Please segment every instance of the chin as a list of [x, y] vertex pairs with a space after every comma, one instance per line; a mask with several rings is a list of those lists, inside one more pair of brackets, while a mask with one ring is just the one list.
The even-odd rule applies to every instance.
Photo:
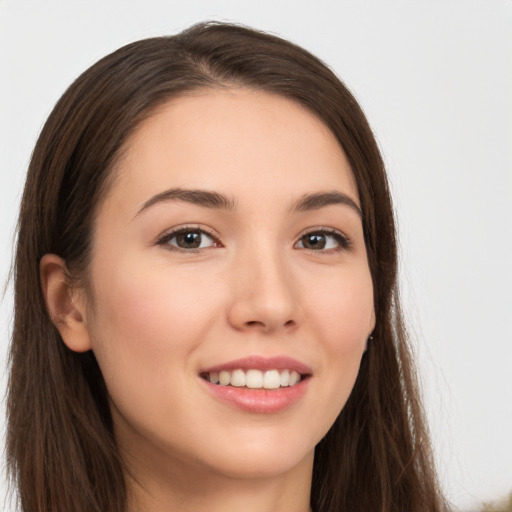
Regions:
[[288, 432], [280, 433], [280, 435], [262, 428], [258, 435], [244, 437], [240, 436], [222, 447], [220, 443], [210, 446], [207, 465], [217, 473], [232, 478], [254, 478], [258, 479], [271, 478], [288, 473], [303, 465], [312, 467], [315, 445], [315, 441], [308, 441], [308, 436], [295, 432], [294, 436]]
[[270, 454], [268, 451], [255, 453], [252, 451], [246, 451], [242, 449], [235, 455], [227, 460], [217, 460], [215, 465], [211, 467], [214, 472], [225, 477], [232, 479], [262, 479], [277, 478], [295, 471], [301, 467], [312, 467], [314, 452], [314, 448], [311, 450], [298, 456], [297, 452], [293, 453], [289, 453], [286, 451], [277, 450], [274, 448]]

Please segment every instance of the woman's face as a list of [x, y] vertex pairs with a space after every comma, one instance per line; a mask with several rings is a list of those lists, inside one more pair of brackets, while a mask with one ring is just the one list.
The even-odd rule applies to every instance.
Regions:
[[124, 453], [132, 466], [186, 474], [190, 471], [235, 477], [279, 475], [305, 464], [311, 466], [314, 447], [326, 433], [345, 404], [356, 379], [367, 338], [374, 326], [372, 282], [367, 262], [357, 190], [347, 159], [330, 131], [313, 114], [287, 99], [261, 92], [235, 89], [202, 91], [174, 99], [141, 124], [129, 141], [112, 186], [97, 213], [91, 266], [92, 304], [86, 317], [90, 345], [100, 365], [109, 392], [116, 434]]

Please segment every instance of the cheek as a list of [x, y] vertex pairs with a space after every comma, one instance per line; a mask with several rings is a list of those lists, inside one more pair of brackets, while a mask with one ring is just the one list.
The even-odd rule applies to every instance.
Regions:
[[322, 282], [329, 283], [324, 288], [311, 295], [308, 310], [311, 320], [310, 335], [318, 338], [322, 348], [319, 352], [321, 372], [317, 375], [324, 393], [318, 398], [318, 410], [324, 411], [323, 425], [324, 433], [329, 429], [343, 408], [354, 386], [359, 370], [362, 356], [366, 346], [367, 339], [374, 326], [373, 287], [369, 270], [364, 267], [346, 272], [333, 273], [330, 279], [326, 279]]
[[[95, 312], [91, 328], [93, 350], [100, 366], [110, 392], [114, 396], [154, 392], [159, 386], [166, 390], [170, 379], [183, 374], [183, 367], [189, 360], [187, 356], [199, 345], [216, 317], [214, 313], [216, 298], [209, 293], [201, 293], [199, 278], [190, 280], [190, 273], [173, 269], [172, 273], [164, 267], [145, 267], [132, 262], [124, 265], [118, 264], [114, 267], [101, 266], [101, 276], [97, 276], [95, 290]], [[189, 279], [180, 278], [186, 273]]]
[[374, 326], [373, 286], [369, 270], [364, 265], [359, 268], [352, 268], [346, 271], [334, 272], [330, 277], [323, 280], [326, 284], [309, 297], [308, 315], [314, 318], [316, 326], [324, 333], [324, 341], [332, 350], [349, 353], [361, 347], [366, 341]]
[[[209, 307], [215, 304], [215, 298], [209, 293], [205, 293], [198, 276], [196, 277], [186, 270], [169, 269], [162, 265], [149, 267], [128, 262], [128, 264], [109, 269], [106, 265], [101, 269], [104, 279], [98, 278], [95, 290], [97, 318], [103, 323], [102, 329], [113, 330], [117, 333], [123, 333], [127, 340], [132, 338], [165, 346], [171, 343], [175, 344], [188, 337], [182, 336], [193, 327], [197, 327], [198, 313], [203, 312], [207, 315]], [[165, 333], [164, 338], [159, 338], [161, 333]]]

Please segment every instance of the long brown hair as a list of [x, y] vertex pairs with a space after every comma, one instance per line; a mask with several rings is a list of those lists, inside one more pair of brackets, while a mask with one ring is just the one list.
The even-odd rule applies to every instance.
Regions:
[[112, 171], [129, 134], [162, 103], [193, 89], [241, 86], [271, 92], [300, 103], [316, 114], [333, 132], [348, 157], [359, 192], [370, 271], [373, 279], [376, 326], [349, 401], [324, 439], [316, 446], [311, 503], [316, 512], [392, 512], [441, 511], [445, 506], [437, 485], [428, 438], [401, 313], [397, 285], [397, 248], [392, 207], [383, 162], [371, 130], [358, 103], [339, 79], [319, 60], [291, 42], [244, 27], [219, 23], [201, 23], [173, 37], [152, 38], [129, 44], [96, 63], [71, 85], [52, 111], [39, 137], [30, 164], [20, 211], [15, 268], [15, 314], [11, 348], [8, 396], [7, 460], [11, 478], [16, 487], [23, 512], [124, 512], [126, 504], [124, 472], [114, 437], [105, 384], [93, 353], [74, 353], [64, 345], [46, 310], [39, 278], [39, 262], [45, 253], [55, 253], [65, 259], [71, 277], [86, 284], [95, 212], [113, 177]]

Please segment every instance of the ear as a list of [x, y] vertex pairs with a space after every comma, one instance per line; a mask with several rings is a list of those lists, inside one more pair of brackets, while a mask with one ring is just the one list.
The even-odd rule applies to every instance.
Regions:
[[43, 294], [48, 312], [52, 321], [59, 331], [62, 338], [67, 347], [76, 352], [84, 352], [91, 349], [90, 336], [86, 321], [86, 310], [83, 292], [71, 286], [67, 277], [66, 266], [63, 259], [53, 254], [45, 254], [40, 262], [40, 276]]

